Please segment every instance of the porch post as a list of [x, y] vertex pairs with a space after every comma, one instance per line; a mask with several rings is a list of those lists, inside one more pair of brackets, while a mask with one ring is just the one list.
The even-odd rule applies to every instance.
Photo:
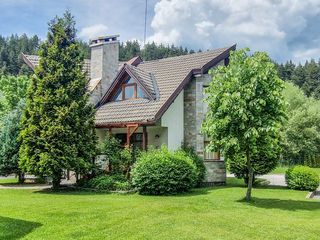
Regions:
[[[129, 150], [130, 146], [130, 138], [138, 128], [139, 126], [139, 124], [128, 124], [127, 126], [126, 124], [127, 130], [127, 147]], [[130, 131], [130, 127], [134, 127], [134, 128], [131, 133]]]
[[127, 149], [131, 148], [130, 147], [130, 126], [127, 125]]
[[146, 150], [146, 142], [147, 144], [146, 138], [146, 134], [147, 136], [146, 131], [146, 126], [143, 126], [143, 150]]

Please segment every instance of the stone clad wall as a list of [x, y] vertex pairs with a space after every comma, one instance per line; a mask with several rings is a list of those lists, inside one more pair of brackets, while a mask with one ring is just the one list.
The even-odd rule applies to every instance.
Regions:
[[112, 83], [117, 74], [118, 70], [119, 48], [119, 41], [110, 41], [112, 42], [107, 42], [95, 44], [90, 44], [91, 50], [91, 81], [99, 83], [92, 90], [90, 97], [89, 102], [94, 104], [98, 103], [98, 102], [107, 91]]
[[204, 162], [206, 167], [206, 177], [204, 181], [204, 185], [209, 185], [213, 184], [218, 185], [225, 185], [226, 181], [226, 169], [225, 162], [222, 160], [218, 161], [206, 161]]
[[[200, 76], [191, 79], [184, 89], [184, 141], [187, 146], [193, 147], [198, 155], [202, 157], [204, 156], [204, 135], [200, 134], [201, 128], [202, 123], [205, 121], [205, 117], [207, 109], [202, 101], [204, 98], [204, 91], [205, 87], [209, 85], [212, 80], [212, 76], [208, 74], [204, 74]], [[222, 160], [218, 161], [205, 161], [206, 171], [206, 179], [204, 180], [204, 184], [225, 184], [226, 180], [226, 171], [225, 162]], [[223, 64], [224, 60], [222, 62], [218, 64]]]
[[185, 138], [184, 140], [186, 145], [193, 147], [198, 155], [203, 157], [204, 152], [204, 138], [203, 134], [200, 134], [201, 128], [202, 123], [204, 122], [206, 113], [206, 109], [204, 109], [204, 104], [202, 101], [204, 98], [204, 86], [208, 86], [211, 81], [212, 77], [213, 76], [206, 74], [192, 79], [190, 81], [184, 89], [184, 134]]

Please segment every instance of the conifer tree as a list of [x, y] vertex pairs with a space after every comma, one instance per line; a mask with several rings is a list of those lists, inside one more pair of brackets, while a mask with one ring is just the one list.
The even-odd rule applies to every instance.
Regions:
[[25, 171], [37, 175], [45, 175], [53, 178], [53, 187], [56, 191], [59, 187], [63, 169], [67, 169], [72, 170], [79, 174], [85, 174], [91, 166], [93, 157], [96, 153], [96, 146], [97, 138], [94, 126], [94, 111], [93, 106], [88, 104], [87, 81], [84, 73], [82, 73], [83, 62], [83, 56], [76, 40], [76, 35], [75, 22], [69, 10], [66, 12], [62, 18], [55, 17], [49, 24], [47, 39], [40, 47], [40, 61], [39, 66], [35, 71], [35, 75], [32, 80], [31, 85], [27, 93], [27, 104], [22, 121], [23, 128], [19, 138], [22, 143], [20, 150], [20, 166]]
[[3, 120], [5, 126], [1, 129], [0, 136], [0, 175], [8, 175], [14, 173], [19, 175], [19, 181], [21, 184], [24, 180], [24, 175], [21, 171], [19, 167], [19, 152], [20, 144], [17, 140], [18, 136], [21, 131], [21, 127], [20, 124], [23, 113], [23, 109], [25, 106], [25, 99], [21, 99], [15, 108], [5, 116]]

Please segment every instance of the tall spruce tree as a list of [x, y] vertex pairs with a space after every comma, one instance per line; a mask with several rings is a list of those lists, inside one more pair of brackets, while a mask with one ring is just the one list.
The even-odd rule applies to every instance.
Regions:
[[87, 81], [84, 73], [82, 73], [83, 59], [76, 37], [75, 21], [69, 10], [66, 12], [62, 18], [55, 17], [49, 24], [47, 39], [40, 47], [40, 62], [39, 66], [35, 71], [35, 76], [32, 80], [31, 85], [27, 93], [27, 104], [22, 121], [23, 129], [19, 137], [22, 142], [20, 150], [20, 167], [25, 171], [37, 175], [46, 175], [53, 178], [53, 187], [56, 191], [59, 187], [63, 169], [68, 169], [80, 174], [86, 173], [89, 169], [92, 163], [92, 159], [96, 153], [97, 136], [94, 126], [94, 111], [93, 106], [88, 104]]

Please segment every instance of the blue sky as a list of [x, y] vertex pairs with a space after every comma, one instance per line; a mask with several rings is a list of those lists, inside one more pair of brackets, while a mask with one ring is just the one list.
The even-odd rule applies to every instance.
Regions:
[[[237, 44], [237, 48], [248, 47], [253, 51], [266, 51], [270, 57], [280, 63], [291, 59], [295, 62], [304, 64], [306, 60], [314, 59], [318, 61], [320, 57], [320, 0], [314, 0], [170, 0], [148, 0], [147, 27], [147, 41], [154, 41], [158, 43], [181, 45], [190, 49], [201, 50], [213, 49]], [[121, 42], [136, 39], [143, 45], [145, 10], [146, 0], [41, 0], [0, 0], [0, 35], [9, 36], [16, 33], [20, 36], [25, 32], [29, 38], [36, 34], [45, 41], [47, 30], [47, 23], [57, 15], [61, 17], [68, 7], [75, 17], [79, 37], [86, 41], [90, 38], [107, 35], [119, 34]]]

